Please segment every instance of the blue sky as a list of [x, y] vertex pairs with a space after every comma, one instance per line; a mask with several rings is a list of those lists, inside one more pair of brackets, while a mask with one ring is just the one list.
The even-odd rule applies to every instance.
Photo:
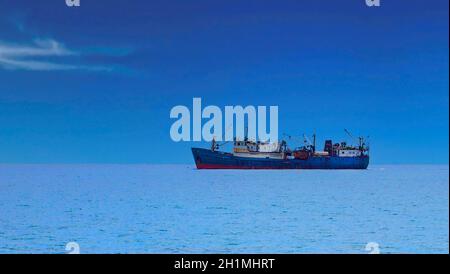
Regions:
[[348, 128], [355, 134], [370, 135], [372, 163], [448, 163], [449, 154], [448, 39], [448, 1], [400, 0], [383, 1], [378, 8], [367, 8], [364, 0], [340, 1], [250, 1], [150, 1], [82, 0], [79, 8], [68, 8], [63, 0], [32, 1], [18, 0], [14, 1], [0, 0], [0, 163], [192, 163], [190, 146], [208, 146], [203, 143], [175, 143], [170, 139], [169, 130], [173, 121], [169, 117], [170, 109], [176, 105], [192, 105], [192, 97], [202, 97], [204, 105], [279, 105], [279, 131], [295, 135], [316, 131], [321, 145], [326, 137], [338, 141], [346, 137], [343, 129]]

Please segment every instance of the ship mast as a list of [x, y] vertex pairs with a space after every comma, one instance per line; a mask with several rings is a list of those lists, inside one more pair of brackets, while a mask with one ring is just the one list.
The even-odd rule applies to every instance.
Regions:
[[313, 152], [315, 152], [316, 148], [316, 132], [314, 129], [313, 138]]
[[218, 149], [218, 145], [216, 145], [215, 137], [214, 136], [212, 140], [211, 151], [213, 151], [214, 152], [217, 147]]
[[[360, 151], [364, 151], [365, 147], [364, 149], [365, 142], [364, 144], [364, 137], [361, 136], [357, 138], [358, 140], [358, 148]], [[346, 129], [343, 130], [348, 134], [351, 139], [355, 140], [356, 138]]]

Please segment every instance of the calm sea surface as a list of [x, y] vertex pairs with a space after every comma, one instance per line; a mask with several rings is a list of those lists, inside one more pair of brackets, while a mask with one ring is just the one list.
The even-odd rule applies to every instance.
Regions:
[[196, 170], [192, 166], [172, 165], [0, 165], [0, 253], [64, 253], [67, 242], [77, 242], [81, 253], [317, 253], [366, 253], [366, 243], [373, 242], [378, 244], [381, 253], [449, 253], [449, 165], [383, 166], [370, 166], [369, 170], [355, 171], [322, 171], [304, 170], [282, 171], [273, 170], [261, 171], [226, 171]]

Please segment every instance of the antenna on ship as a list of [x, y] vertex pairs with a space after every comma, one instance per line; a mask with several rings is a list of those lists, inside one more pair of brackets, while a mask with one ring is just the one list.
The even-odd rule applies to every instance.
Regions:
[[215, 136], [213, 136], [211, 148], [211, 152], [212, 150], [214, 152], [217, 147], [216, 145]]
[[314, 128], [313, 139], [313, 152], [315, 152], [316, 146], [316, 131]]

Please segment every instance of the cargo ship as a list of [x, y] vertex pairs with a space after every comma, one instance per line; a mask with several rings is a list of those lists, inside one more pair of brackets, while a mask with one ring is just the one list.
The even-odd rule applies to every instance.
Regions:
[[[366, 143], [364, 137], [358, 137], [358, 145], [348, 145], [346, 142], [334, 143], [330, 140], [326, 140], [322, 151], [316, 150], [316, 136], [314, 133], [312, 142], [304, 135], [304, 145], [291, 150], [284, 139], [275, 143], [252, 141], [246, 137], [242, 140], [238, 140], [234, 139], [232, 152], [219, 151], [221, 146], [226, 144], [227, 142], [220, 144], [213, 140], [211, 148], [207, 149], [203, 148], [191, 148], [197, 169], [367, 169], [369, 162], [369, 147]], [[351, 136], [347, 130], [345, 131]]]

